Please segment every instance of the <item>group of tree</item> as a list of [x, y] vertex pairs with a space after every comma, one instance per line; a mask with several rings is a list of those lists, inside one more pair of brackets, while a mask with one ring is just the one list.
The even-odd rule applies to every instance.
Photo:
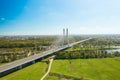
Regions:
[[14, 53], [11, 53], [7, 54], [0, 54], [0, 63], [6, 63], [11, 62], [16, 60], [21, 59], [27, 56], [27, 54], [23, 53], [22, 54]]
[[120, 53], [118, 52], [111, 53], [107, 53], [107, 51], [101, 50], [85, 50], [83, 51], [65, 51], [56, 53], [56, 59], [82, 59], [95, 58], [101, 58], [114, 57], [120, 56]]
[[43, 46], [47, 46], [52, 44], [54, 40], [54, 37], [53, 39], [49, 38], [42, 38], [44, 39], [39, 39], [25, 40], [11, 40], [7, 39], [7, 40], [0, 39], [0, 44], [1, 42], [0, 47], [1, 48], [16, 48], [29, 47], [33, 47], [35, 44]]
[[40, 36], [34, 37], [34, 36], [32, 37], [28, 37], [30, 38], [24, 37], [0, 37], [0, 63], [4, 63], [14, 61], [19, 59], [24, 58], [26, 57], [40, 52], [46, 50], [47, 46], [49, 46], [53, 43], [56, 38], [57, 37], [51, 36]]

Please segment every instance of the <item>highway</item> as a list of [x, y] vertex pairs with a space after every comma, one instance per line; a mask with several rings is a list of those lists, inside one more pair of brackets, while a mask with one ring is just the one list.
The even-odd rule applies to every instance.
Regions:
[[27, 63], [29, 63], [36, 60], [44, 57], [50, 55], [54, 53], [65, 49], [69, 47], [73, 47], [72, 46], [77, 44], [82, 43], [91, 39], [93, 38], [89, 38], [84, 40], [83, 40], [69, 44], [70, 45], [61, 46], [63, 47], [56, 48], [43, 52], [33, 55], [29, 57], [18, 60], [5, 64], [1, 66], [0, 67], [0, 75], [4, 72], [14, 68], [17, 67], [21, 66]]

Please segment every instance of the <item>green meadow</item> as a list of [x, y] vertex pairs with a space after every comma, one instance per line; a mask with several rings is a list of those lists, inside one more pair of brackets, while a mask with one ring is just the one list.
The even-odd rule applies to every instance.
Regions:
[[56, 73], [61, 75], [58, 76], [54, 75], [50, 75], [44, 80], [74, 80], [74, 78], [69, 78], [69, 79], [62, 76], [63, 75], [65, 75], [69, 77], [70, 76], [77, 78], [80, 78], [82, 80], [119, 80], [120, 78], [119, 73], [120, 75], [120, 57], [116, 57], [118, 58], [111, 58], [95, 59], [82, 59], [66, 60], [55, 60], [53, 63], [51, 73]]
[[17, 71], [10, 74], [6, 76], [1, 78], [0, 80], [40, 80], [40, 79], [45, 73], [47, 69], [47, 64], [43, 62], [38, 62], [32, 65]]
[[[120, 57], [116, 57], [114, 58], [110, 58], [94, 59], [82, 59], [60, 60], [54, 60], [52, 65], [52, 69], [51, 70], [50, 75], [49, 75], [44, 79], [47, 80], [75, 80], [76, 78], [80, 80], [119, 80], [120, 78], [119, 73], [120, 75]], [[49, 64], [45, 64], [47, 63], [40, 61], [42, 62], [38, 62], [32, 65], [15, 72], [4, 77], [0, 79], [1, 80], [40, 80], [40, 79], [45, 73], [47, 69], [48, 65]]]

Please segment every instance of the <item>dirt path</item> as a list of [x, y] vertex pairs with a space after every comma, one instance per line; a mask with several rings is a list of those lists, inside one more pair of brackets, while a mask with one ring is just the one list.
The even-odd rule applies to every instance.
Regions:
[[44, 80], [44, 79], [49, 73], [51, 69], [52, 62], [53, 62], [54, 57], [53, 55], [50, 59], [50, 61], [48, 69], [44, 76], [39, 80]]

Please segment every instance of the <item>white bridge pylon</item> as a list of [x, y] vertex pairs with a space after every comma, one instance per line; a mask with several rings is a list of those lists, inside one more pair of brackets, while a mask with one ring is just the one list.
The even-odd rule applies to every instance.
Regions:
[[63, 27], [63, 33], [62, 42], [62, 46], [67, 45], [65, 44], [69, 45], [69, 35], [68, 28], [64, 29]]

